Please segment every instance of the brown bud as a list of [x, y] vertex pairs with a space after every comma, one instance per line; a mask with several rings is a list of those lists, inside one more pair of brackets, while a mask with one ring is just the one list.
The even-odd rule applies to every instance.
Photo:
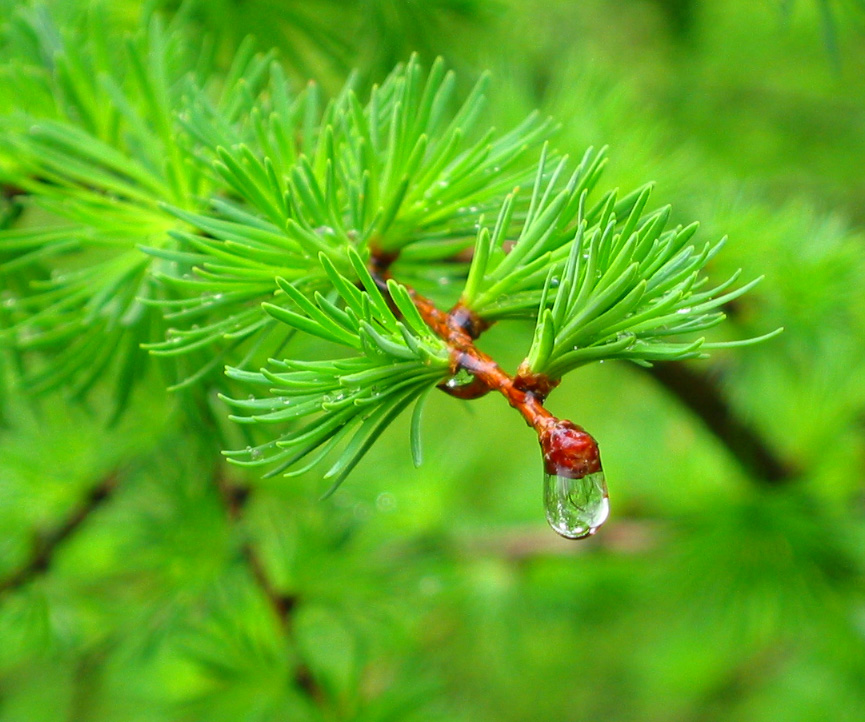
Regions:
[[525, 360], [520, 366], [514, 379], [514, 387], [527, 393], [532, 393], [542, 404], [553, 389], [559, 385], [561, 379], [554, 379], [544, 374], [537, 374], [531, 371]]
[[452, 328], [456, 328], [468, 335], [473, 340], [478, 338], [491, 324], [485, 321], [470, 309], [459, 303], [449, 312], [449, 323]]
[[539, 432], [539, 439], [543, 455], [545, 471], [546, 473], [573, 479], [579, 479], [587, 475], [601, 471], [601, 463], [598, 445], [594, 438], [579, 426], [569, 421], [557, 419]]

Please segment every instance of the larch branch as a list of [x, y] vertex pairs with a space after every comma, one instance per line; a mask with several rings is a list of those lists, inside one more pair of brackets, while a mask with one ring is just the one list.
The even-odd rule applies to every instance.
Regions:
[[[490, 391], [500, 392], [512, 407], [520, 412], [526, 422], [537, 433], [543, 456], [545, 473], [577, 479], [601, 470], [600, 454], [596, 440], [581, 427], [569, 421], [555, 417], [543, 405], [546, 395], [558, 383], [542, 375], [526, 374], [509, 375], [488, 355], [476, 347], [474, 341], [490, 325], [470, 309], [459, 303], [448, 312], [441, 311], [431, 300], [419, 294], [412, 288], [405, 286], [422, 318], [430, 329], [447, 344], [450, 354], [452, 372], [463, 369], [473, 377], [467, 384], [452, 385], [449, 381], [439, 386], [445, 392], [462, 399], [476, 398]], [[378, 287], [387, 295], [387, 281], [390, 276], [389, 268], [396, 258], [395, 254], [383, 254], [373, 249], [369, 265], [371, 274]]]

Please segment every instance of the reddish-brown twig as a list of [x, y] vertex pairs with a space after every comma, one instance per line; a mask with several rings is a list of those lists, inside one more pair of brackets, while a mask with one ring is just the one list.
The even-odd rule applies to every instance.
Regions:
[[[456, 374], [461, 369], [471, 375], [472, 380], [464, 384], [445, 383], [439, 387], [448, 394], [464, 399], [476, 398], [492, 391], [498, 391], [538, 434], [547, 473], [576, 479], [601, 470], [600, 455], [596, 440], [577, 424], [553, 416], [543, 405], [545, 398], [558, 382], [540, 374], [520, 373], [511, 377], [489, 355], [478, 349], [474, 342], [490, 324], [459, 302], [448, 312], [442, 311], [429, 299], [406, 287], [423, 319], [433, 332], [446, 343], [450, 351], [452, 371]], [[386, 293], [390, 266], [396, 258], [393, 254], [384, 255], [374, 251], [371, 257], [370, 270], [378, 286]]]

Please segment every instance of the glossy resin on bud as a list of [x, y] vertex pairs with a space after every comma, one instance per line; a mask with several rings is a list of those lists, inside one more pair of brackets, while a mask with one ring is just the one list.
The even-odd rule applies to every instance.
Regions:
[[592, 436], [573, 423], [563, 420], [555, 420], [539, 435], [544, 461], [544, 502], [546, 517], [551, 527], [559, 534], [570, 539], [580, 539], [592, 535], [606, 520], [609, 514], [609, 499], [597, 443]]

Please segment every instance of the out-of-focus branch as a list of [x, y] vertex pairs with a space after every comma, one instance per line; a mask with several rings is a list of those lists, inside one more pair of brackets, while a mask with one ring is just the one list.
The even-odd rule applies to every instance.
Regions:
[[13, 199], [15, 196], [26, 195], [27, 191], [13, 184], [8, 184], [4, 183], [0, 185], [0, 196], [7, 199]]
[[740, 464], [755, 482], [768, 486], [780, 486], [793, 480], [797, 474], [796, 468], [780, 457], [772, 446], [757, 429], [741, 417], [729, 404], [712, 378], [704, 373], [698, 373], [682, 362], [666, 362], [644, 370], [696, 415]]
[[[272, 610], [283, 629], [287, 631], [290, 625], [291, 615], [298, 601], [296, 596], [278, 590], [267, 575], [262, 562], [249, 540], [244, 540], [241, 546], [241, 553], [256, 583], [264, 594]], [[226, 510], [231, 521], [237, 524], [242, 523], [243, 510], [247, 503], [251, 492], [248, 487], [233, 485], [221, 480], [220, 490]]]
[[[298, 596], [278, 589], [269, 576], [265, 567], [254, 546], [248, 539], [244, 539], [240, 548], [241, 554], [249, 571], [278, 621], [286, 638], [290, 640], [293, 635], [292, 625], [294, 612], [299, 602]], [[217, 485], [229, 520], [238, 528], [243, 525], [243, 512], [249, 501], [251, 494], [249, 487], [231, 483], [222, 478], [218, 478]], [[315, 679], [306, 665], [300, 662], [295, 669], [295, 684], [320, 706], [326, 700], [325, 692]]]
[[458, 555], [471, 557], [484, 556], [494, 557], [516, 563], [541, 558], [580, 555], [597, 551], [624, 556], [636, 556], [653, 552], [668, 542], [673, 531], [661, 521], [645, 519], [617, 519], [615, 524], [611, 524], [585, 542], [577, 544], [550, 533], [548, 528], [537, 525], [461, 535], [453, 539], [453, 547]]
[[47, 572], [53, 564], [57, 551], [62, 544], [79, 530], [95, 511], [106, 503], [111, 497], [118, 484], [118, 472], [112, 472], [97, 485], [90, 490], [84, 499], [58, 527], [37, 537], [32, 554], [24, 564], [0, 580], [0, 597], [6, 593], [25, 585], [36, 577]]
[[17, 198], [25, 192], [15, 186], [4, 184], [0, 184], [0, 229], [5, 229], [11, 227], [20, 216], [23, 210], [21, 204], [17, 202]]

